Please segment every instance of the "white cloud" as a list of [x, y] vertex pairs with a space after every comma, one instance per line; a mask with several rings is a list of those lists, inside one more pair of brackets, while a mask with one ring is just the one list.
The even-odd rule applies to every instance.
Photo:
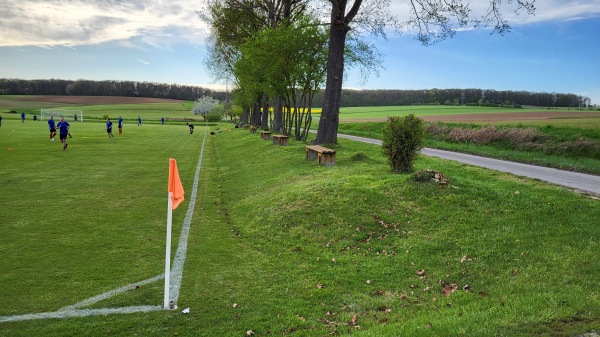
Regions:
[[138, 62], [144, 65], [149, 65], [150, 63], [151, 62], [141, 59], [137, 59], [137, 63]]
[[0, 46], [28, 46], [32, 45], [43, 46], [65, 45], [67, 46], [90, 45], [113, 41], [126, 41], [135, 37], [146, 44], [166, 48], [172, 43], [187, 43], [200, 44], [204, 41], [203, 34], [207, 30], [195, 11], [200, 9], [204, 2], [195, 0], [180, 0], [164, 1], [158, 0], [136, 1], [110, 0], [58, 0], [54, 1], [36, 0], [4, 0], [0, 10]]
[[[206, 2], [199, 0], [59, 0], [3, 0], [0, 9], [0, 46], [54, 46], [61, 45], [73, 47], [79, 45], [91, 45], [114, 41], [122, 41], [125, 46], [142, 48], [145, 46], [167, 48], [174, 44], [182, 43], [199, 45], [203, 43], [207, 29], [196, 13]], [[565, 21], [600, 15], [600, 0], [545, 0], [535, 2], [536, 12], [534, 16], [523, 13], [519, 15], [513, 14], [514, 5], [504, 1], [502, 7], [505, 18], [514, 26], [529, 23], [554, 20]], [[410, 0], [390, 1], [390, 10], [402, 20], [409, 18]], [[472, 11], [471, 18], [478, 18], [488, 9], [489, 0], [463, 0], [469, 4]], [[134, 43], [129, 40], [136, 38]]]
[[[516, 25], [548, 21], [562, 21], [578, 19], [590, 17], [600, 16], [600, 0], [580, 0], [576, 1], [570, 0], [544, 0], [535, 2], [535, 15], [529, 15], [522, 10], [518, 15], [514, 13], [516, 6], [516, 0], [511, 4], [506, 1], [503, 1], [500, 8], [505, 19], [512, 25]], [[479, 18], [487, 12], [490, 3], [489, 0], [463, 0], [463, 3], [468, 3], [471, 11], [470, 15], [471, 19], [475, 19]], [[402, 21], [409, 19], [411, 9], [409, 0], [403, 0], [401, 1], [393, 1], [390, 7], [391, 12], [395, 14]]]

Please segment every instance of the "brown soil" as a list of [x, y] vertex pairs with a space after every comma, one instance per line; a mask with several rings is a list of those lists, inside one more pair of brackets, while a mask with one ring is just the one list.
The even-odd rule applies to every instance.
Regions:
[[[421, 116], [422, 119], [429, 122], [488, 122], [530, 120], [540, 120], [562, 118], [600, 117], [600, 112], [561, 111], [533, 111], [529, 112], [499, 113], [465, 114], [430, 116]], [[341, 122], [385, 122], [388, 118], [373, 118], [371, 119], [340, 119]]]

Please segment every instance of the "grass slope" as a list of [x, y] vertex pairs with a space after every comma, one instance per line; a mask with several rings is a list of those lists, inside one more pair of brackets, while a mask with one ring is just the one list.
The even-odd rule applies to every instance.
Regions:
[[[425, 157], [418, 159], [416, 169], [438, 169], [451, 179], [450, 188], [440, 189], [435, 184], [413, 182], [409, 174], [390, 174], [379, 147], [340, 140], [335, 167], [320, 167], [304, 159], [303, 143], [292, 141], [289, 147], [278, 147], [245, 130], [233, 129], [208, 139], [195, 213], [192, 223], [179, 306], [191, 308], [187, 316], [178, 311], [81, 318], [1, 323], [0, 336], [89, 336], [102, 335], [125, 336], [243, 336], [251, 329], [255, 336], [320, 336], [332, 334], [363, 336], [498, 336], [571, 336], [600, 328], [600, 265], [596, 262], [600, 244], [597, 221], [600, 217], [599, 201], [532, 180]], [[2, 265], [2, 315], [54, 309], [160, 273], [164, 231], [164, 187], [168, 156], [175, 157], [187, 192], [198, 156], [199, 137], [186, 135], [181, 126], [130, 127], [126, 138], [103, 139], [101, 132], [92, 143], [75, 143], [64, 153], [45, 139], [31, 141], [38, 130], [7, 139], [0, 129], [2, 186], [14, 185], [2, 195], [2, 232], [0, 238]], [[107, 301], [112, 305], [159, 304], [161, 287], [157, 283]], [[108, 181], [126, 190], [121, 199]], [[174, 224], [181, 224], [184, 211], [176, 210]], [[75, 135], [96, 133], [90, 122], [90, 130], [79, 129]], [[65, 228], [76, 229], [53, 237], [48, 234]], [[5, 151], [7, 141], [21, 153]], [[52, 183], [38, 172], [52, 173]], [[64, 189], [59, 199], [54, 186]], [[79, 217], [77, 222], [63, 220]]]

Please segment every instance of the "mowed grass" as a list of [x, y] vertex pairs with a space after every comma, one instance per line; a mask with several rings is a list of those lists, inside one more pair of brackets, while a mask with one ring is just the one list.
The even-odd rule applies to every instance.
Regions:
[[464, 106], [421, 105], [410, 105], [408, 106], [392, 106], [370, 107], [344, 107], [340, 109], [340, 119], [362, 119], [385, 118], [389, 116], [405, 116], [411, 114], [418, 116], [451, 115], [456, 114], [469, 114], [492, 113], [521, 112], [525, 110], [521, 108], [478, 107]]
[[[180, 121], [185, 118], [201, 120], [201, 118], [191, 115], [192, 101], [156, 103], [130, 104], [104, 104], [84, 105], [68, 104], [52, 102], [24, 101], [20, 101], [13, 98], [19, 96], [4, 95], [0, 95], [0, 112], [3, 118], [8, 119], [20, 119], [20, 113], [25, 111], [27, 115], [25, 120], [32, 121], [33, 113], [40, 117], [40, 109], [75, 110], [83, 110], [84, 120], [88, 118], [95, 120], [102, 119], [106, 116], [112, 119], [118, 119], [121, 115], [125, 120], [137, 123], [137, 117], [140, 116], [143, 122], [150, 122], [152, 123], [159, 122], [163, 116], [168, 123], [169, 120]], [[6, 113], [12, 110], [18, 111], [17, 114]], [[69, 120], [72, 120], [72, 114], [67, 113]]]
[[121, 115], [124, 119], [137, 121], [139, 115], [143, 121], [159, 121], [162, 117], [174, 119], [195, 118], [202, 119], [192, 115], [191, 110], [192, 102], [184, 102], [182, 103], [156, 103], [134, 104], [91, 105], [85, 106], [69, 106], [69, 109], [78, 109], [83, 111], [85, 120], [86, 116], [93, 118], [101, 118], [106, 114], [112, 119], [117, 119]]
[[[181, 311], [0, 323], [1, 336], [94, 335], [131, 336], [245, 336], [249, 330], [256, 336], [323, 336], [328, 334], [363, 336], [572, 336], [600, 329], [600, 263], [599, 201], [537, 181], [426, 157], [418, 158], [416, 169], [437, 169], [451, 179], [449, 188], [411, 181], [411, 174], [391, 174], [379, 147], [340, 139], [335, 167], [321, 167], [304, 159], [304, 144], [292, 140], [289, 147], [278, 147], [245, 130], [221, 124], [218, 136], [207, 138], [199, 192], [189, 240], [179, 308], [190, 307], [190, 315]], [[53, 310], [115, 288], [160, 274], [163, 268], [167, 157], [176, 157], [187, 194], [198, 158], [201, 131], [189, 136], [183, 126], [127, 127], [123, 137], [106, 140], [101, 124], [85, 123], [74, 126], [72, 145], [64, 152], [44, 138], [45, 130], [29, 129], [9, 137], [13, 151], [4, 150], [6, 128], [0, 129], [2, 186], [11, 186], [3, 196], [1, 246], [2, 262], [2, 315]], [[104, 302], [109, 305], [161, 304], [161, 284], [154, 284]], [[180, 226], [187, 202], [175, 211], [174, 225]], [[92, 137], [89, 144], [79, 140], [82, 136]], [[13, 121], [12, 128], [27, 127]], [[41, 172], [52, 173], [52, 179], [42, 176]]]
[[[146, 125], [140, 127], [125, 124], [123, 135], [110, 139], [106, 136], [104, 123], [71, 123], [72, 139], [68, 139], [69, 147], [64, 152], [57, 136], [54, 142], [49, 141], [46, 122], [25, 122], [5, 120], [0, 130], [0, 194], [2, 234], [0, 235], [2, 300], [4, 304], [0, 310], [0, 315], [52, 311], [113, 289], [156, 276], [164, 272], [164, 265], [159, 258], [165, 254], [166, 183], [169, 156], [177, 159], [184, 184], [189, 190], [199, 153], [199, 139], [188, 134], [186, 126]], [[140, 304], [158, 304], [162, 302], [161, 294], [157, 293]], [[181, 225], [182, 211], [175, 214], [175, 223]]]

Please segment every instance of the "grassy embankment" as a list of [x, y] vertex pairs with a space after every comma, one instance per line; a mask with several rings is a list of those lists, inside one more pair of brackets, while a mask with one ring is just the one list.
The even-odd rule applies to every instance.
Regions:
[[[429, 123], [425, 146], [429, 147], [462, 152], [576, 171], [596, 174], [600, 173], [600, 113], [598, 117], [559, 118], [544, 120], [535, 120], [510, 122], [504, 121], [461, 124], [455, 123]], [[375, 119], [387, 115], [405, 115], [413, 112], [418, 116], [426, 116], [459, 113], [508, 112], [498, 108], [484, 108], [485, 112], [476, 107], [404, 107], [372, 108], [377, 110], [370, 115]], [[348, 122], [340, 124], [338, 132], [379, 139], [386, 122]], [[340, 118], [348, 120], [366, 118], [369, 114], [366, 108], [357, 108], [348, 112], [343, 108]], [[516, 109], [509, 111], [523, 113], [531, 110], [527, 109]], [[445, 133], [440, 133], [440, 129], [445, 129]]]
[[[600, 328], [600, 266], [597, 262], [600, 240], [597, 221], [600, 217], [600, 202], [545, 183], [426, 157], [419, 158], [416, 169], [437, 169], [451, 179], [449, 188], [441, 189], [433, 183], [414, 183], [409, 174], [391, 174], [377, 146], [339, 140], [336, 167], [320, 167], [304, 159], [303, 144], [292, 140], [289, 147], [278, 147], [245, 130], [233, 129], [208, 138], [195, 212], [193, 217], [179, 306], [191, 308], [188, 316], [179, 311], [0, 323], [1, 336], [132, 336], [244, 336], [250, 329], [257, 335], [323, 336], [332, 333], [360, 336], [498, 336], [571, 336]], [[188, 199], [203, 130], [199, 126], [192, 136], [180, 125], [128, 127], [123, 136], [108, 140], [97, 123], [74, 124], [70, 148], [63, 152], [58, 144], [47, 141], [45, 127], [9, 119], [0, 131], [1, 234], [0, 316], [52, 311], [91, 297], [163, 273], [167, 158], [176, 157]], [[162, 280], [93, 305], [95, 308], [161, 304]], [[190, 199], [174, 212], [175, 239]]]

